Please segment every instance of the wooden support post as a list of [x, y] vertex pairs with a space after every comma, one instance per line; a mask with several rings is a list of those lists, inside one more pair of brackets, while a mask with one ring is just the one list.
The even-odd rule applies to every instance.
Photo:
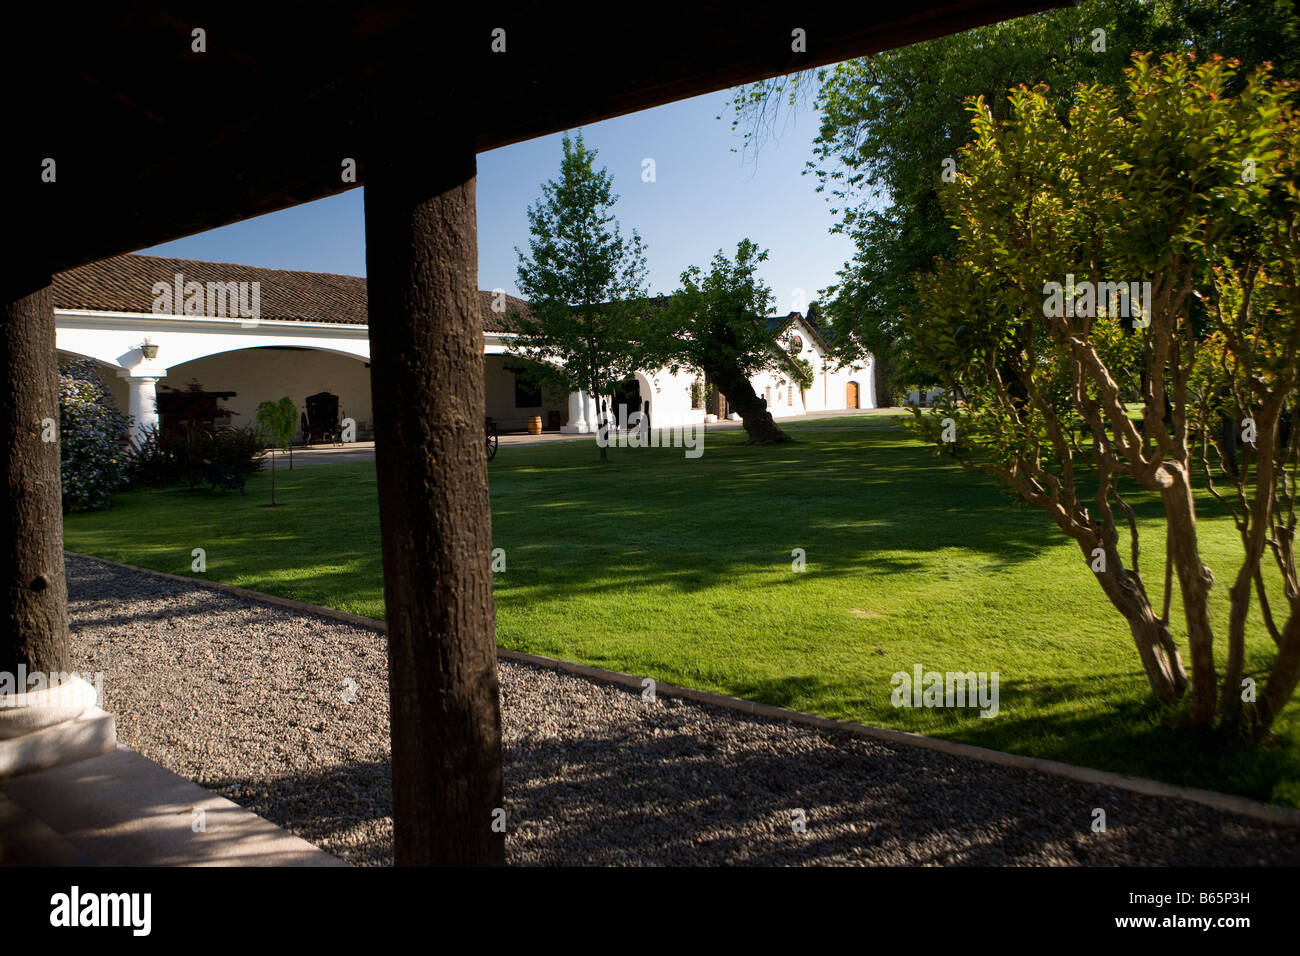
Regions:
[[474, 142], [468, 134], [440, 144], [439, 150], [405, 159], [399, 144], [366, 164], [365, 207], [373, 404], [389, 650], [395, 855], [397, 865], [488, 865], [504, 863], [504, 835], [494, 812], [503, 808], [500, 713], [490, 561], [491, 531], [484, 434], [483, 333], [477, 278]]
[[0, 286], [0, 372], [4, 376], [3, 397], [0, 401], [0, 432], [7, 499], [0, 522], [0, 548], [6, 592], [0, 638], [0, 670], [16, 674], [20, 664], [29, 672], [66, 672], [69, 667], [68, 626], [63, 541], [60, 470], [58, 372], [52, 296], [48, 273], [28, 276], [6, 276]]

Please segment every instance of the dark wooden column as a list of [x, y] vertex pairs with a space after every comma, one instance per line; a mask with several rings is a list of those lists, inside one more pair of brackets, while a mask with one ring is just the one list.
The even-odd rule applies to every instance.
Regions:
[[365, 163], [365, 204], [372, 388], [389, 647], [395, 850], [397, 865], [477, 865], [504, 863], [504, 835], [493, 830], [493, 811], [502, 806], [500, 715], [490, 563], [491, 533], [484, 436], [483, 333], [477, 282], [475, 187], [476, 161], [473, 139], [452, 137], [406, 162], [396, 147]]
[[69, 657], [61, 498], [59, 441], [42, 441], [48, 432], [42, 423], [49, 419], [59, 422], [58, 378], [53, 307], [49, 274], [31, 273], [26, 277], [9, 275], [0, 280], [0, 366], [5, 380], [0, 401], [0, 438], [7, 498], [0, 521], [0, 553], [3, 557], [5, 595], [3, 631], [0, 635], [0, 671], [15, 672], [20, 663], [30, 671], [55, 672], [69, 670]]

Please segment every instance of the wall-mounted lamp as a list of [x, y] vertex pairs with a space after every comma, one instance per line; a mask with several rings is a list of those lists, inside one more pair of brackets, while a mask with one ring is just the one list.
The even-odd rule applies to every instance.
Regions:
[[140, 348], [145, 359], [151, 361], [156, 358], [159, 348], [156, 344], [152, 344], [147, 336]]

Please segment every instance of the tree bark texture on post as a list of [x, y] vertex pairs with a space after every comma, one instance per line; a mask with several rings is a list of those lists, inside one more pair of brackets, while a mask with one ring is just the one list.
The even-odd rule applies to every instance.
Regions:
[[483, 336], [477, 286], [474, 143], [470, 136], [449, 136], [438, 152], [408, 159], [399, 145], [366, 165], [365, 211], [373, 400], [389, 652], [395, 855], [397, 865], [490, 865], [504, 862], [504, 834], [493, 815], [503, 805], [500, 715], [490, 560], [491, 529], [484, 441]]
[[15, 673], [20, 664], [30, 672], [65, 672], [69, 666], [68, 627], [63, 542], [59, 440], [59, 389], [54, 316], [49, 274], [8, 275], [0, 288], [0, 312], [4, 398], [0, 403], [0, 437], [8, 498], [1, 527], [6, 592], [4, 633], [0, 637], [0, 670]]

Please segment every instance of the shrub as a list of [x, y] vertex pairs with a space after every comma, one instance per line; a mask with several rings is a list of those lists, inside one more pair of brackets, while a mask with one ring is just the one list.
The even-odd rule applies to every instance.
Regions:
[[220, 426], [213, 430], [213, 463], [229, 467], [244, 475], [254, 474], [262, 468], [266, 452], [265, 444], [261, 435], [251, 426]]
[[184, 481], [193, 490], [209, 479], [214, 467], [226, 468], [247, 476], [260, 470], [265, 452], [259, 435], [249, 426], [232, 427], [226, 426], [210, 427], [188, 423], [165, 434], [151, 428], [144, 439], [136, 442], [132, 452], [128, 472], [131, 483], [139, 487], [161, 487]]
[[131, 487], [162, 487], [176, 483], [181, 479], [180, 465], [172, 448], [161, 437], [157, 426], [152, 426], [134, 440], [127, 464], [127, 480]]
[[60, 370], [60, 465], [63, 511], [100, 510], [111, 507], [111, 494], [124, 484], [127, 454], [124, 447], [129, 421], [115, 406], [110, 392], [93, 361], [83, 360], [64, 365]]

